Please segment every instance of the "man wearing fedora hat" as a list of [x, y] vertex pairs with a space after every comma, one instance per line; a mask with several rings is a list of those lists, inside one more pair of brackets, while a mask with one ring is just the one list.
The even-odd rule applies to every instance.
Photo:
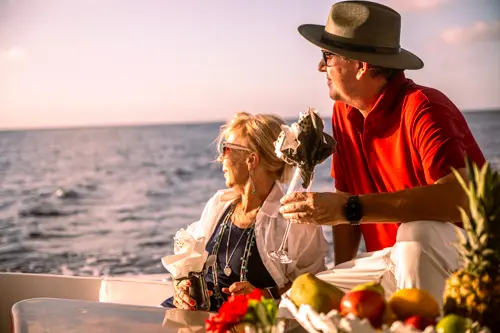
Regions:
[[[319, 277], [345, 290], [367, 281], [379, 281], [389, 295], [399, 288], [415, 287], [427, 290], [441, 302], [445, 279], [459, 266], [459, 256], [454, 246], [457, 228], [451, 222], [460, 222], [460, 215], [457, 206], [467, 206], [466, 196], [451, 171], [454, 167], [465, 177], [465, 157], [469, 156], [478, 166], [486, 162], [460, 110], [439, 90], [418, 85], [406, 77], [403, 70], [423, 68], [424, 64], [419, 57], [400, 47], [401, 16], [389, 7], [369, 1], [343, 1], [333, 5], [325, 26], [308, 24], [300, 26], [298, 30], [307, 40], [321, 48], [322, 56], [318, 69], [326, 75], [330, 97], [335, 101], [332, 118], [332, 130], [338, 146], [332, 158], [331, 176], [335, 179], [336, 193], [293, 193], [283, 198], [281, 212], [285, 218], [302, 223], [313, 223], [333, 226], [335, 266], [332, 270], [320, 273]], [[368, 252], [357, 255], [362, 234]]]

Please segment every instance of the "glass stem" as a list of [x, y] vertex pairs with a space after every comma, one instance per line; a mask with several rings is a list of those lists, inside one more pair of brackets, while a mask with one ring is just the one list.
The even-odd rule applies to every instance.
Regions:
[[[303, 192], [302, 184], [300, 183], [302, 180], [300, 176], [300, 169], [296, 168], [286, 194], [290, 194], [296, 191], [298, 186], [300, 186]], [[279, 251], [283, 250], [287, 240], [290, 228], [292, 223], [291, 220], [287, 220], [287, 223], [283, 239], [278, 251]], [[309, 191], [310, 187], [309, 187], [307, 191]], [[311, 183], [312, 185], [312, 180]]]

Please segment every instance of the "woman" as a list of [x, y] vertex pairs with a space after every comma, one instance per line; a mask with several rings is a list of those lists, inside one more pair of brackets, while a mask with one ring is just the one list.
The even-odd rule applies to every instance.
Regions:
[[[324, 270], [328, 245], [323, 235], [321, 227], [309, 225], [292, 224], [287, 244], [289, 253], [295, 260], [290, 264], [282, 264], [272, 260], [267, 256], [267, 252], [278, 249], [285, 233], [286, 222], [279, 212], [281, 197], [285, 195], [280, 183], [284, 183], [291, 171], [289, 166], [276, 156], [274, 144], [280, 133], [283, 120], [273, 115], [251, 115], [247, 113], [237, 113], [234, 118], [222, 127], [218, 138], [219, 148], [219, 161], [222, 165], [227, 189], [218, 191], [208, 202], [199, 221], [191, 225], [188, 229], [195, 237], [203, 237], [207, 240], [206, 250], [217, 257], [215, 265], [209, 268], [206, 281], [211, 294], [211, 311], [217, 311], [229, 294], [248, 294], [255, 288], [262, 289], [265, 295], [277, 299], [289, 288], [294, 278], [305, 272], [316, 273]], [[196, 303], [189, 295], [189, 280], [174, 281], [174, 296], [163, 302], [162, 306], [193, 309]]]

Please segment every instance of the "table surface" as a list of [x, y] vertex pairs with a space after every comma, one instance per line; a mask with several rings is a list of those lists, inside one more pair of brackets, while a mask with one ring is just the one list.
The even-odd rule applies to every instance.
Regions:
[[[18, 302], [12, 308], [12, 328], [14, 333], [65, 333], [69, 332], [78, 333], [98, 332], [117, 333], [138, 333], [172, 332], [179, 333], [192, 333], [205, 332], [205, 320], [210, 316], [209, 312], [141, 306], [52, 298], [34, 298]], [[285, 332], [305, 332], [297, 322], [286, 320]]]
[[14, 333], [44, 333], [48, 332], [55, 333], [72, 332], [76, 333], [101, 332], [117, 333], [136, 332], [146, 333], [163, 332], [174, 332], [178, 333], [189, 332], [205, 332], [205, 321], [211, 313], [199, 311], [189, 311], [177, 309], [168, 309], [160, 307], [150, 307], [65, 299], [43, 298], [35, 298], [18, 302], [12, 308], [12, 326]]

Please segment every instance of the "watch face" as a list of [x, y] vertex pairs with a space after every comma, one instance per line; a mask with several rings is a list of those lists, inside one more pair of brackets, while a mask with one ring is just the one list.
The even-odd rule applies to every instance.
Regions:
[[345, 208], [345, 214], [346, 220], [350, 222], [351, 225], [359, 225], [359, 221], [361, 220], [363, 216], [361, 204], [358, 196], [351, 196], [349, 198]]

